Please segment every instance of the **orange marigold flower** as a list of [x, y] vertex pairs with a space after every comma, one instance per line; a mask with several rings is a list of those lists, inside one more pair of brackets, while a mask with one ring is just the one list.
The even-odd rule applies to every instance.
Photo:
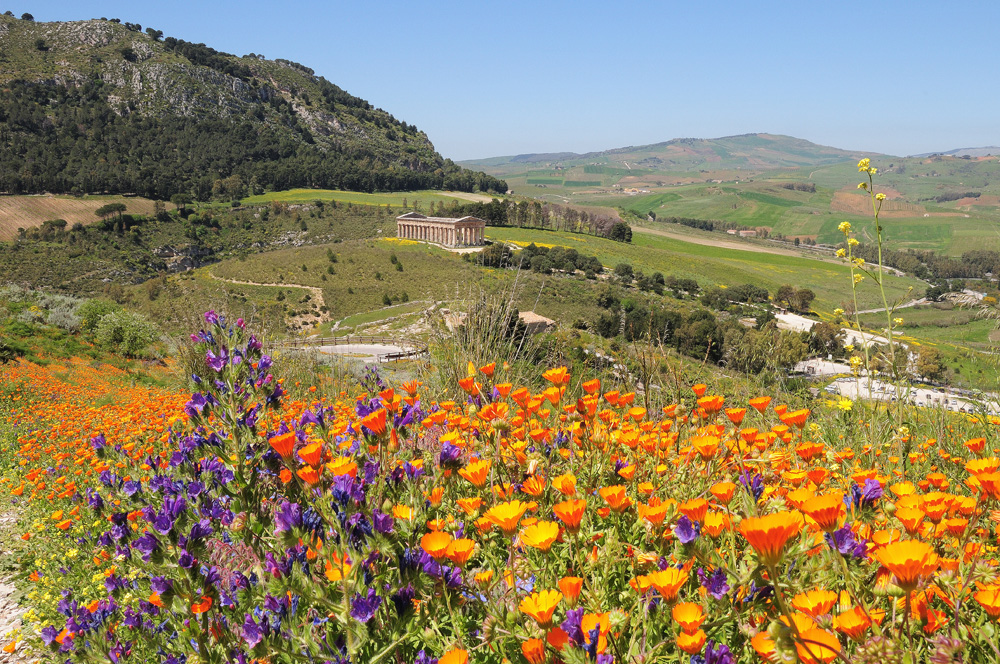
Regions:
[[368, 429], [376, 435], [383, 435], [386, 431], [386, 425], [387, 411], [383, 407], [365, 416], [360, 422], [362, 426]]
[[482, 499], [479, 495], [474, 497], [458, 499], [456, 502], [463, 510], [466, 514], [470, 515], [479, 509], [482, 503]]
[[671, 614], [675, 622], [677, 622], [685, 633], [689, 634], [693, 634], [698, 630], [705, 619], [704, 611], [700, 605], [690, 602], [684, 602], [675, 605], [672, 610]]
[[440, 560], [446, 557], [449, 544], [453, 541], [450, 534], [439, 531], [424, 534], [421, 540], [421, 548], [436, 560]]
[[269, 439], [269, 444], [282, 458], [287, 459], [291, 458], [293, 449], [296, 442], [296, 436], [294, 432], [288, 432], [288, 433], [275, 436]]
[[693, 521], [703, 522], [709, 507], [708, 501], [702, 498], [695, 498], [682, 503], [678, 507], [678, 511], [687, 516]]
[[200, 614], [206, 612], [211, 608], [213, 601], [211, 597], [207, 596], [202, 596], [200, 601], [191, 605], [191, 612], [195, 614]]
[[840, 642], [835, 635], [823, 629], [815, 628], [800, 632], [795, 644], [800, 661], [804, 664], [827, 664], [839, 656], [841, 649]]
[[800, 531], [803, 523], [803, 519], [800, 513], [792, 511], [784, 511], [762, 517], [752, 517], [745, 519], [740, 523], [739, 530], [758, 554], [762, 563], [769, 567], [774, 567], [780, 562], [784, 547], [788, 540]]
[[714, 484], [709, 490], [719, 503], [723, 505], [728, 505], [732, 498], [737, 487], [737, 485], [730, 481], [725, 481]]
[[668, 603], [676, 600], [679, 590], [686, 582], [688, 578], [688, 572], [680, 569], [673, 568], [669, 568], [665, 570], [660, 570], [650, 574], [647, 577], [650, 585], [655, 588]]
[[556, 607], [562, 599], [563, 595], [559, 591], [553, 590], [546, 590], [533, 593], [522, 600], [519, 605], [519, 610], [533, 619], [544, 629], [552, 626], [552, 616]]
[[316, 442], [308, 445], [299, 450], [299, 457], [307, 464], [311, 466], [318, 466], [322, 458], [323, 450], [323, 446], [321, 442]]
[[834, 624], [837, 631], [856, 641], [860, 641], [871, 624], [871, 620], [865, 615], [864, 610], [860, 607], [855, 607], [850, 610], [840, 613], [835, 619]]
[[315, 469], [311, 467], [303, 467], [296, 472], [297, 476], [309, 485], [313, 485], [318, 483], [320, 478], [319, 472]]
[[565, 366], [549, 369], [543, 373], [543, 378], [557, 386], [568, 384], [570, 378], [568, 370]]
[[540, 521], [522, 530], [520, 537], [521, 542], [533, 548], [536, 548], [544, 552], [548, 552], [558, 536], [559, 532], [559, 527], [556, 523], [549, 521]]
[[821, 530], [828, 533], [836, 530], [840, 527], [841, 519], [847, 515], [842, 493], [829, 493], [807, 499], [800, 506], [801, 511], [817, 522]]
[[531, 638], [521, 644], [522, 653], [529, 664], [544, 664], [546, 658], [545, 651], [545, 642], [540, 639]]
[[796, 595], [792, 600], [792, 606], [796, 609], [806, 614], [815, 618], [828, 614], [838, 599], [838, 593], [829, 590], [819, 589], [815, 589], [807, 592]]
[[586, 506], [586, 500], [582, 499], [576, 499], [560, 502], [553, 506], [553, 510], [556, 515], [565, 525], [568, 530], [574, 534], [579, 530], [582, 518], [585, 512]]
[[937, 569], [939, 560], [937, 555], [929, 544], [916, 540], [906, 540], [891, 543], [879, 549], [874, 555], [896, 578], [896, 583], [906, 592], [912, 592], [919, 584], [921, 580], [932, 575]]
[[683, 631], [677, 638], [676, 641], [678, 648], [691, 655], [695, 655], [700, 653], [708, 637], [704, 631], [699, 629], [692, 634]]
[[459, 474], [478, 488], [483, 488], [486, 484], [488, 479], [491, 462], [487, 460], [472, 460], [463, 468], [459, 470]]
[[727, 417], [735, 426], [739, 426], [742, 422], [747, 412], [745, 408], [728, 408], [724, 410]]
[[563, 474], [552, 479], [552, 484], [562, 495], [570, 496], [574, 494], [576, 490], [576, 477], [571, 474]]
[[781, 420], [788, 425], [793, 425], [800, 429], [804, 427], [807, 419], [810, 413], [810, 409], [800, 409], [781, 416]]
[[991, 618], [1000, 618], [1000, 584], [986, 586], [986, 587], [974, 593], [973, 597], [984, 609]]
[[599, 493], [613, 511], [620, 513], [628, 509], [632, 503], [631, 499], [627, 496], [626, 489], [623, 485], [615, 485], [602, 488]]
[[443, 654], [438, 660], [438, 664], [468, 664], [469, 658], [468, 651], [463, 649], [452, 649]]
[[568, 605], [572, 608], [576, 606], [579, 595], [582, 589], [583, 579], [579, 577], [564, 577], [558, 581], [558, 585]]
[[521, 501], [515, 500], [496, 505], [488, 510], [484, 516], [491, 522], [500, 527], [504, 534], [510, 536], [516, 532], [518, 523], [528, 508], [528, 505]]
[[452, 541], [448, 546], [446, 552], [447, 557], [457, 566], [462, 567], [466, 564], [472, 555], [475, 549], [475, 543], [472, 539], [463, 538]]
[[601, 383], [599, 379], [592, 379], [583, 383], [582, 387], [586, 394], [596, 394], [600, 389]]
[[700, 398], [704, 394], [707, 389], [707, 385], [699, 383], [692, 386], [691, 390], [692, 389], [696, 396], [696, 397]]
[[752, 638], [750, 644], [754, 651], [766, 661], [771, 662], [776, 660], [776, 656], [775, 643], [770, 637], [767, 631], [760, 631]]
[[770, 403], [772, 399], [770, 396], [761, 396], [749, 400], [748, 404], [760, 413], [764, 412]]

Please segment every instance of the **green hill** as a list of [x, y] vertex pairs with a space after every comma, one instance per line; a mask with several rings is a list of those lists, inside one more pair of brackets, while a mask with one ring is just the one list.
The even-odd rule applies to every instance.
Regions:
[[818, 166], [859, 159], [860, 153], [819, 145], [803, 139], [780, 135], [755, 133], [711, 139], [682, 138], [649, 145], [627, 147], [583, 154], [565, 152], [555, 153], [526, 154], [460, 162], [463, 166], [479, 169], [498, 176], [503, 176], [543, 168], [569, 169], [578, 166], [590, 166], [588, 173], [606, 174], [609, 167], [619, 175], [640, 174], [644, 171], [675, 172], [734, 170], [766, 170], [804, 166]]
[[161, 200], [179, 192], [231, 200], [273, 189], [308, 187], [369, 191], [433, 189], [506, 191], [505, 182], [461, 168], [437, 153], [425, 133], [343, 90], [299, 63], [250, 54], [240, 57], [177, 39], [138, 25], [106, 20], [41, 23], [0, 15], [0, 193], [75, 192], [134, 193]]

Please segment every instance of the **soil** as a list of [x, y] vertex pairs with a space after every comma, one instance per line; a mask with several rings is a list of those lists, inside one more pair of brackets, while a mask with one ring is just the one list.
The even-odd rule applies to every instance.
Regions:
[[[21, 617], [25, 608], [19, 604], [20, 594], [8, 572], [8, 562], [13, 553], [4, 543], [4, 539], [0, 537], [0, 647], [5, 646], [11, 641], [7, 634], [21, 626]], [[24, 644], [19, 641], [16, 652], [12, 653], [0, 652], [0, 664], [20, 664], [35, 660]], [[0, 512], [0, 534], [9, 534], [15, 528], [17, 520], [16, 514], [11, 510], [4, 512]]]

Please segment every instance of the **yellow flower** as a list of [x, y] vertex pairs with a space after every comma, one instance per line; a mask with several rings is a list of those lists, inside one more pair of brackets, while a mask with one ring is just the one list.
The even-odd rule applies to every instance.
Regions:
[[865, 264], [865, 260], [861, 257], [853, 259], [853, 263], [859, 268], [863, 268]]
[[879, 193], [875, 195], [876, 200], [880, 201], [885, 200], [886, 196], [884, 193]]
[[893, 318], [892, 321], [894, 325], [902, 325], [904, 321], [903, 318], [902, 318], [896, 317], [898, 318]]
[[839, 249], [838, 248], [835, 255], [839, 258], [844, 258], [846, 255], [846, 250], [842, 248]]
[[858, 189], [867, 190], [868, 186], [868, 183], [864, 182], [862, 182], [858, 184]]
[[864, 158], [859, 161], [858, 166], [858, 171], [863, 172], [867, 171], [870, 166], [870, 158]]
[[857, 246], [861, 243], [855, 238], [849, 238], [847, 242], [849, 246]]
[[838, 230], [846, 235], [851, 231], [851, 224], [847, 221], [839, 223]]
[[845, 313], [844, 309], [840, 308], [835, 308], [833, 312], [834, 316], [840, 316], [844, 314]]
[[837, 403], [837, 407], [841, 410], [847, 412], [852, 409], [853, 403], [850, 399], [845, 398], [841, 398]]
[[854, 280], [855, 284], [859, 284], [863, 281], [865, 277], [863, 275], [859, 274], [855, 274], [854, 276]]

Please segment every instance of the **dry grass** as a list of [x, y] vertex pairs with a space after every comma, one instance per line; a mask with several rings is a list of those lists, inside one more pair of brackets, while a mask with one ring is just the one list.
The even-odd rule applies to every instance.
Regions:
[[[842, 191], [836, 191], [831, 202], [831, 210], [838, 212], [843, 212], [860, 215], [870, 215], [872, 211], [871, 201], [868, 195]], [[901, 213], [924, 214], [925, 207], [900, 200], [889, 199], [883, 201], [882, 210], [883, 214], [888, 213]]]
[[120, 202], [126, 204], [128, 214], [154, 215], [154, 202], [148, 199], [134, 197], [108, 196], [78, 198], [66, 196], [38, 195], [36, 196], [0, 196], [0, 241], [7, 241], [16, 237], [18, 228], [31, 228], [41, 226], [45, 220], [64, 219], [71, 226], [76, 223], [90, 224], [99, 221], [94, 212], [103, 205]]

